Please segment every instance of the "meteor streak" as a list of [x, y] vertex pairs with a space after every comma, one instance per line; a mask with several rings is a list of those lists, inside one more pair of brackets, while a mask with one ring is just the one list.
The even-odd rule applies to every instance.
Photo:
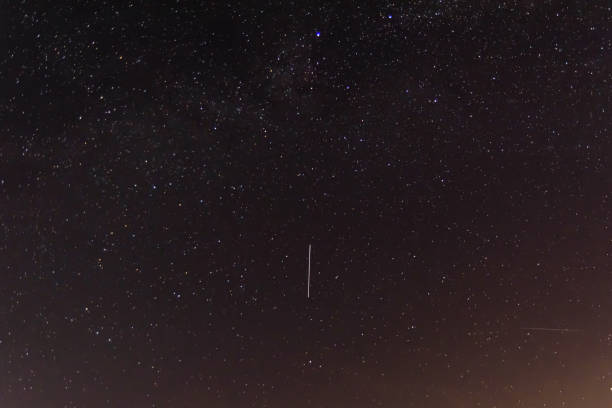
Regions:
[[309, 244], [308, 251], [308, 266], [307, 285], [307, 298], [311, 297], [310, 296], [310, 285], [311, 265], [311, 244]]

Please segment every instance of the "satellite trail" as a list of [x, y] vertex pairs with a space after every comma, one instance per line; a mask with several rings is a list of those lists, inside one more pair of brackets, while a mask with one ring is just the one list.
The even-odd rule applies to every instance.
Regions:
[[554, 332], [578, 332], [583, 331], [579, 329], [565, 328], [556, 328], [536, 327], [522, 327], [521, 330], [532, 331]]

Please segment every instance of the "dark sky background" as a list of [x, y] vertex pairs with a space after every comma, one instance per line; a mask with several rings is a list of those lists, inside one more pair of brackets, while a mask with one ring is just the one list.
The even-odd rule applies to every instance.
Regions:
[[[472, 408], [549, 407], [608, 408], [612, 405], [612, 13], [609, 3], [598, 1], [413, 1], [389, 3], [256, 1], [249, 2], [177, 1], [3, 1], [0, 13], [0, 401], [1, 407], [356, 407]], [[307, 300], [307, 245], [312, 244], [312, 296]]]

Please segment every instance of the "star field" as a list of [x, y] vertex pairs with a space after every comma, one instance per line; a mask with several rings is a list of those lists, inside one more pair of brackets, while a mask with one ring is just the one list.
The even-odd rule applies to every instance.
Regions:
[[[601, 1], [484, 2], [416, 1], [399, 3], [301, 2], [91, 1], [38, 1], [6, 2], [0, 15], [0, 288], [0, 406], [5, 407], [373, 407], [604, 408], [612, 405], [612, 173], [612, 8]], [[306, 298], [309, 243], [313, 246], [310, 298]]]

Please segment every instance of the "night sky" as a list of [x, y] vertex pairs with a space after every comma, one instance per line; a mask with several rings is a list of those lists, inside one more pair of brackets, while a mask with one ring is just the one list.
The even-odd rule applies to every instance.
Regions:
[[[309, 407], [522, 408], [543, 407], [610, 408], [612, 400], [612, 9], [603, 1], [408, 1], [404, 2], [178, 1], [4, 1], [0, 13], [0, 407], [39, 407]], [[308, 245], [312, 245], [310, 299], [307, 295]]]

